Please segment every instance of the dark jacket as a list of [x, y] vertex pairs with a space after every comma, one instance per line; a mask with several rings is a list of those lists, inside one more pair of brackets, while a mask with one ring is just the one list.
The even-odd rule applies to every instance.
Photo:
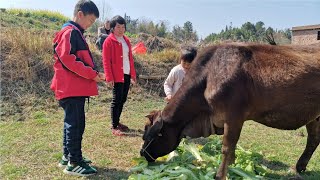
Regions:
[[99, 27], [98, 30], [98, 38], [107, 38], [107, 37], [110, 33], [110, 29], [108, 30], [103, 26], [104, 27]]

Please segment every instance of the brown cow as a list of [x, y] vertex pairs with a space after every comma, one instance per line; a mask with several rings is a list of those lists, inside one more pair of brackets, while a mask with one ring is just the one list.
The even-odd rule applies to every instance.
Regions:
[[320, 142], [320, 124], [319, 120], [320, 112], [320, 47], [314, 46], [280, 46], [245, 44], [225, 44], [206, 48], [195, 60], [181, 87], [173, 98], [163, 111], [154, 112], [148, 116], [151, 124], [146, 125], [143, 137], [144, 143], [140, 153], [149, 161], [153, 161], [158, 157], [165, 155], [174, 150], [184, 136], [198, 137], [213, 134], [224, 134], [222, 151], [223, 155], [222, 162], [217, 172], [216, 179], [225, 179], [228, 167], [235, 160], [235, 149], [244, 121], [249, 119], [273, 128], [288, 130], [294, 130], [306, 125], [308, 136], [306, 148], [296, 164], [296, 170], [300, 172], [305, 171], [310, 158]]

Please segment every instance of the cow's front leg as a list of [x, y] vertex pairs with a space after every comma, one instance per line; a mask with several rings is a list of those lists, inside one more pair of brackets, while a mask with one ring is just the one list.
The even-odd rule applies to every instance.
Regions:
[[218, 180], [222, 180], [226, 179], [226, 177], [228, 169], [228, 165], [234, 163], [235, 157], [235, 151], [236, 145], [240, 136], [240, 133], [243, 125], [243, 121], [227, 121], [224, 125], [224, 135], [223, 139], [222, 156], [222, 161], [219, 168], [215, 179]]

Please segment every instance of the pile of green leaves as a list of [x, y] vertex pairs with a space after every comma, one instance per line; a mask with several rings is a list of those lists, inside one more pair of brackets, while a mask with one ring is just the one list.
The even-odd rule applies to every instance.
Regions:
[[[203, 145], [196, 143], [188, 139], [183, 139], [175, 151], [172, 152], [168, 155], [158, 158], [155, 163], [149, 163], [142, 157], [132, 159], [136, 165], [129, 170], [133, 173], [129, 176], [128, 180], [155, 180], [162, 179], [167, 180], [176, 179], [187, 180], [185, 179], [202, 180], [206, 180], [213, 179], [221, 162], [222, 154], [221, 156], [222, 141], [216, 136], [210, 136]], [[262, 160], [262, 156], [261, 154], [245, 150], [239, 146], [237, 146], [235, 163], [229, 167], [227, 178], [230, 179], [262, 179], [266, 173], [266, 167], [260, 164]]]

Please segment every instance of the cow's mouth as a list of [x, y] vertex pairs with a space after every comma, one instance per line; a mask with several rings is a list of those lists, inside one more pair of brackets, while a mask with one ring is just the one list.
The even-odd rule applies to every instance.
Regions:
[[140, 155], [144, 157], [145, 157], [148, 162], [154, 162], [155, 160], [156, 159], [152, 157], [146, 150], [142, 149], [140, 151]]

